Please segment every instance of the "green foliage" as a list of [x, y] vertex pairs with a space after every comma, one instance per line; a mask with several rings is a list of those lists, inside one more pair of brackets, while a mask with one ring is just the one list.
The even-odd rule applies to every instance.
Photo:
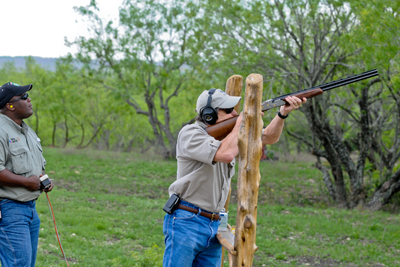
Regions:
[[287, 260], [287, 257], [285, 253], [280, 253], [276, 254], [275, 258], [277, 259], [275, 260]]
[[[13, 64], [5, 64], [0, 70], [0, 79], [4, 81], [11, 81], [21, 84], [33, 83], [33, 88], [30, 94], [35, 114], [25, 121], [37, 132], [43, 144], [59, 147], [84, 147], [89, 146], [101, 149], [130, 151], [135, 147], [144, 149], [152, 146], [154, 137], [147, 119], [139, 115], [115, 92], [105, 89], [82, 76], [82, 70], [75, 69], [69, 61], [60, 61], [55, 72], [47, 70], [37, 64], [30, 58], [26, 58], [26, 69], [16, 69]], [[182, 100], [172, 100], [173, 106], [170, 111], [172, 116], [188, 120], [194, 116], [193, 107], [196, 99], [189, 90], [184, 90], [181, 95]], [[184, 121], [174, 119], [171, 123], [174, 133], [179, 130]], [[192, 107], [185, 109], [185, 105]]]
[[[193, 8], [190, 1], [174, 1], [166, 5], [162, 2], [152, 1], [129, 0], [124, 2], [120, 10], [119, 25], [115, 26], [112, 21], [104, 23], [98, 15], [98, 10], [94, 2], [86, 7], [80, 7], [75, 10], [93, 22], [90, 28], [93, 35], [88, 39], [81, 37], [67, 44], [77, 46], [79, 51], [76, 57], [85, 67], [88, 74], [87, 78], [95, 83], [115, 92], [140, 116], [145, 116], [149, 123], [148, 128], [156, 140], [156, 145], [161, 148], [165, 156], [174, 156], [176, 133], [184, 123], [195, 116], [190, 112], [182, 112], [182, 109], [188, 108], [193, 109], [191, 103], [180, 101], [171, 102], [183, 91], [193, 91], [192, 77], [196, 68], [196, 61], [198, 50], [194, 28]], [[93, 59], [96, 59], [97, 65], [93, 65]], [[181, 119], [179, 123], [174, 122], [177, 118]], [[196, 96], [201, 92], [197, 91]]]
[[163, 256], [163, 248], [158, 247], [157, 245], [154, 245], [150, 248], [145, 250], [144, 253], [133, 252], [132, 254], [136, 261], [137, 261], [134, 266], [143, 267], [157, 267], [162, 266]]
[[399, 41], [397, 37], [397, 30], [400, 24], [400, 15], [399, 17], [400, 6], [398, 1], [384, 0], [376, 0], [367, 2], [356, 0], [347, 1], [349, 2], [355, 15], [356, 15], [359, 21], [357, 27], [346, 40], [347, 42], [363, 48], [362, 60], [369, 66], [375, 67], [379, 64], [386, 69], [395, 63], [398, 65], [399, 60], [398, 53]]

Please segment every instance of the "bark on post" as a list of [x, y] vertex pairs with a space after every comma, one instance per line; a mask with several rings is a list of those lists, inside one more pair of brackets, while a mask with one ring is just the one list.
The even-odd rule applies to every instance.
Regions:
[[[227, 80], [226, 85], [225, 91], [228, 95], [235, 96], [241, 96], [241, 94], [243, 86], [243, 77], [239, 75], [233, 75]], [[225, 210], [228, 211], [231, 193], [231, 187], [229, 192], [228, 197], [224, 206]], [[222, 250], [221, 267], [223, 267], [224, 263], [225, 248], [223, 246]], [[236, 112], [239, 113], [240, 111], [240, 101], [235, 107]], [[229, 267], [232, 264], [231, 255], [228, 254], [229, 260]]]
[[238, 182], [237, 186], [238, 194], [238, 206], [236, 219], [235, 240], [235, 248], [236, 254], [233, 258], [233, 267], [251, 267], [253, 262], [254, 253], [258, 249], [255, 243], [256, 237], [258, 192], [260, 180], [259, 163], [261, 158], [262, 148], [261, 136], [263, 124], [261, 116], [261, 108], [263, 84], [263, 80], [262, 75], [256, 74], [250, 74], [246, 79], [246, 87], [244, 109], [244, 117], [239, 132], [239, 161]]

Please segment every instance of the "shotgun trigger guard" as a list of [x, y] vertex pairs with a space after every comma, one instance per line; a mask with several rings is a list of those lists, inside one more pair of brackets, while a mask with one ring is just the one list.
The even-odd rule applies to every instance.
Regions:
[[262, 111], [264, 111], [281, 106], [286, 104], [286, 102], [280, 99], [274, 101], [274, 99], [270, 99], [262, 103], [262, 108], [261, 106]]

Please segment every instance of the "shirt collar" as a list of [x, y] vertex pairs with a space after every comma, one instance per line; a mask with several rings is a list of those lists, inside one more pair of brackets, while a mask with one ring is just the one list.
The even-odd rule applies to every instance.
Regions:
[[17, 131], [19, 132], [23, 132], [27, 130], [27, 125], [23, 120], [22, 122], [22, 126], [21, 126], [17, 124], [9, 117], [3, 114], [0, 114], [0, 118], [4, 119], [7, 123]]
[[205, 123], [197, 121], [195, 121], [195, 124], [200, 126], [205, 129], [206, 128], [209, 126], [205, 124]]

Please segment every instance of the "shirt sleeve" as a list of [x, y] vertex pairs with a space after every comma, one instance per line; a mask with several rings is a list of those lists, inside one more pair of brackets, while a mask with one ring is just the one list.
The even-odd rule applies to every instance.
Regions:
[[5, 139], [0, 137], [0, 171], [2, 171], [7, 168], [5, 168], [6, 160], [8, 156], [7, 150], [6, 147]]
[[192, 126], [184, 130], [179, 134], [178, 141], [178, 148], [180, 156], [195, 160], [201, 162], [209, 164], [213, 164], [213, 160], [218, 149], [220, 147], [221, 141], [216, 140], [215, 138], [207, 134], [207, 132], [200, 127]]

